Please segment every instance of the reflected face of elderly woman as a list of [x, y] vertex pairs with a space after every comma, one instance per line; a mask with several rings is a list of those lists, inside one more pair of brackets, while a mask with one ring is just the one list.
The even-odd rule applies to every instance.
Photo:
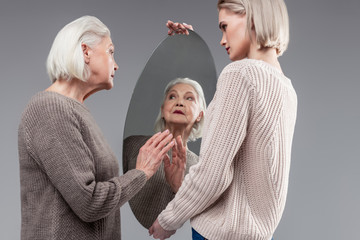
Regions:
[[92, 48], [88, 47], [89, 46], [83, 44], [83, 48], [84, 56], [86, 62], [91, 72], [90, 77], [87, 82], [93, 85], [98, 89], [111, 89], [113, 86], [113, 80], [115, 73], [115, 71], [119, 68], [115, 61], [114, 56], [114, 46], [110, 37], [104, 37], [99, 44]]
[[175, 126], [190, 128], [190, 130], [195, 122], [200, 122], [203, 114], [200, 110], [198, 95], [194, 88], [190, 85], [181, 83], [175, 85], [171, 88], [167, 94], [164, 102], [161, 109], [162, 115], [165, 121], [165, 128], [171, 128]]

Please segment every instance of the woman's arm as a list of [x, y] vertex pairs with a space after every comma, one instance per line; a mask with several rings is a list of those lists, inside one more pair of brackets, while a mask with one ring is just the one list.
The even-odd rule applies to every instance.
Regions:
[[[35, 115], [37, 123], [33, 129], [27, 132], [27, 136], [29, 140], [29, 151], [40, 167], [47, 175], [52, 184], [65, 200], [78, 217], [87, 222], [92, 222], [105, 217], [114, 211], [118, 210], [120, 206], [126, 202], [139, 191], [146, 182], [147, 178], [161, 162], [162, 154], [168, 150], [161, 147], [171, 140], [164, 137], [168, 134], [158, 134], [156, 140], [153, 139], [145, 148], [141, 155], [143, 155], [141, 169], [145, 169], [146, 172], [134, 169], [119, 177], [115, 177], [105, 181], [97, 181], [95, 176], [96, 172], [95, 161], [97, 161], [91, 150], [84, 141], [81, 129], [81, 124], [70, 111], [71, 107], [66, 105], [57, 103], [48, 103], [37, 107], [42, 111]], [[105, 156], [110, 153], [103, 152]], [[149, 164], [152, 158], [153, 163]], [[171, 147], [170, 143], [167, 148]]]
[[[205, 135], [203, 138], [201, 146], [199, 163], [191, 168], [190, 173], [185, 177], [184, 181], [174, 199], [158, 217], [158, 221], [164, 230], [175, 230], [182, 226], [183, 223], [192, 217], [200, 213], [216, 201], [232, 182], [234, 167], [233, 159], [238, 152], [246, 134], [247, 125], [251, 110], [251, 105], [254, 91], [253, 87], [245, 78], [242, 70], [232, 68], [230, 63], [230, 67], [226, 67], [219, 78], [217, 89], [213, 102], [209, 106], [208, 117], [204, 125]], [[150, 229], [153, 234], [157, 229]]]

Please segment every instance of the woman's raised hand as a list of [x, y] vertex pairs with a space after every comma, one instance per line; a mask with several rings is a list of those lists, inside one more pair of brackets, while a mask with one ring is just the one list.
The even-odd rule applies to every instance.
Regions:
[[165, 132], [159, 133], [161, 132], [155, 134], [140, 148], [139, 153], [137, 158], [136, 169], [144, 171], [148, 179], [154, 175], [158, 169], [164, 157], [170, 149], [174, 146], [175, 142], [172, 135], [168, 130], [163, 131]]
[[192, 25], [189, 25], [185, 23], [177, 23], [179, 22], [174, 23], [173, 21], [169, 20], [168, 20], [166, 24], [166, 25], [169, 29], [168, 31], [168, 35], [180, 34], [184, 34], [189, 35], [189, 33], [188, 29], [193, 30], [193, 29]]
[[176, 193], [180, 187], [184, 178], [186, 167], [186, 146], [183, 146], [182, 139], [180, 135], [176, 137], [176, 143], [174, 147], [172, 149], [172, 161], [170, 164], [170, 158], [166, 155], [165, 154], [164, 163], [164, 169], [166, 181], [168, 182], [171, 187], [173, 192]]

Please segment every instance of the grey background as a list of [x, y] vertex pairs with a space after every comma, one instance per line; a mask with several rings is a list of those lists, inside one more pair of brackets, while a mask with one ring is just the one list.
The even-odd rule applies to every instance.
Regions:
[[[360, 85], [358, 72], [360, 65], [360, 15], [360, 2], [356, 0], [337, 1], [333, 0], [287, 0], [290, 22], [291, 39], [288, 51], [280, 59], [285, 74], [291, 78], [297, 91], [299, 101], [297, 122], [293, 145], [292, 163], [287, 203], [283, 217], [275, 234], [275, 239], [358, 239], [360, 209], [359, 138], [360, 133], [359, 122]], [[90, 0], [78, 1], [65, 1], [38, 0], [30, 1], [0, 0], [0, 19], [1, 127], [0, 150], [2, 154], [0, 175], [1, 197], [0, 239], [20, 239], [20, 196], [17, 148], [17, 128], [21, 113], [30, 97], [49, 86], [50, 82], [46, 74], [45, 61], [52, 42], [57, 32], [67, 23], [85, 14], [96, 15], [110, 28], [116, 48], [116, 58], [119, 68], [115, 78], [115, 88], [97, 93], [86, 102], [118, 157], [120, 163], [123, 129], [127, 109], [135, 83], [153, 50], [166, 35], [165, 22], [169, 19], [183, 21], [194, 25], [196, 31], [207, 42], [214, 58], [218, 73], [230, 62], [224, 49], [219, 46], [220, 32], [217, 27], [216, 1], [201, 0], [101, 1]], [[148, 239], [147, 232], [136, 222], [127, 203], [121, 210], [123, 239]], [[172, 239], [190, 239], [190, 229], [187, 223]]]

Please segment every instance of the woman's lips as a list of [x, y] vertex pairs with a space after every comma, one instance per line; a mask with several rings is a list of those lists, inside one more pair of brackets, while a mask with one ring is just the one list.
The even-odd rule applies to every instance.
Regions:
[[227, 47], [226, 50], [229, 55], [229, 51], [230, 47]]
[[184, 113], [180, 110], [176, 110], [172, 113], [176, 114], [180, 114], [184, 115]]

